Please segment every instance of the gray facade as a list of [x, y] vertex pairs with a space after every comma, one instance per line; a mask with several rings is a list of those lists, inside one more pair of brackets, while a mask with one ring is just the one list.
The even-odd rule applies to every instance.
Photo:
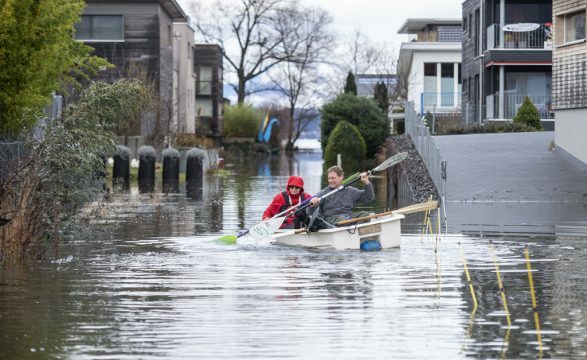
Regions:
[[530, 98], [538, 109], [545, 127], [552, 128], [554, 115], [552, 107], [552, 0], [467, 0], [462, 4], [463, 14], [463, 60], [462, 69], [463, 85], [462, 89], [463, 109], [463, 117], [467, 123], [489, 121], [506, 121], [512, 119], [526, 96]]
[[[139, 127], [133, 131], [135, 135], [149, 136], [156, 141], [161, 141], [168, 136], [168, 123], [173, 120], [173, 22], [187, 22], [187, 16], [174, 0], [124, 0], [120, 1], [102, 0], [86, 0], [87, 5], [82, 16], [82, 22], [77, 25], [76, 38], [93, 47], [96, 55], [106, 58], [116, 68], [103, 71], [98, 75], [98, 79], [110, 82], [123, 78], [138, 78], [152, 84], [156, 90], [159, 98], [158, 111], [144, 119]], [[121, 26], [120, 33], [115, 26]]]
[[223, 136], [223, 106], [225, 101], [223, 95], [223, 49], [219, 46], [215, 44], [196, 44], [194, 47], [194, 73], [196, 76], [196, 134], [204, 136], [212, 137], [217, 139]]

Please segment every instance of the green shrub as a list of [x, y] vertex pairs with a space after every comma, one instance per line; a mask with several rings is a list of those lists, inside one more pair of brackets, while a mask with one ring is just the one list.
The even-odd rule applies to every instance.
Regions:
[[321, 139], [322, 149], [324, 152], [332, 131], [340, 121], [344, 120], [357, 127], [367, 146], [367, 157], [373, 157], [384, 143], [387, 137], [390, 133], [390, 124], [386, 114], [377, 106], [373, 100], [364, 97], [360, 97], [350, 94], [343, 94], [338, 96], [335, 100], [323, 106], [321, 113]]
[[329, 166], [335, 165], [337, 162], [337, 154], [341, 154], [343, 164], [343, 168], [355, 168], [365, 159], [366, 151], [366, 144], [357, 127], [343, 120], [338, 123], [336, 127], [332, 132], [325, 150], [325, 163]]
[[443, 127], [442, 131], [437, 132], [438, 135], [453, 135], [464, 134], [487, 133], [498, 133], [521, 132], [532, 132], [537, 130], [532, 127], [522, 123], [505, 122], [501, 123], [493, 122], [481, 124], [477, 123], [466, 126], [462, 124]]
[[263, 114], [249, 105], [243, 104], [239, 104], [235, 105], [229, 105], [224, 107], [224, 137], [256, 137], [258, 134], [259, 127]]
[[536, 129], [537, 130], [541, 130], [542, 128], [540, 120], [540, 115], [537, 109], [532, 102], [530, 98], [526, 96], [523, 103], [518, 110], [518, 111], [513, 120], [514, 123], [520, 123], [525, 124]]

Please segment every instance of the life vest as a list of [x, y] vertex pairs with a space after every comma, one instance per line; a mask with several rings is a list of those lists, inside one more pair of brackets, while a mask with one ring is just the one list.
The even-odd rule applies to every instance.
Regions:
[[[281, 193], [284, 199], [284, 205], [281, 206], [279, 210], [280, 213], [284, 211], [290, 207], [291, 206], [290, 201], [290, 199], [288, 193], [285, 191], [284, 191]], [[305, 197], [303, 191], [300, 195], [299, 203], [305, 200]]]

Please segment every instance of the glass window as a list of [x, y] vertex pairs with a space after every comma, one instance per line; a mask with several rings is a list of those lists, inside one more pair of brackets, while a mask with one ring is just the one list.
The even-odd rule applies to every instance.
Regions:
[[76, 31], [75, 33], [76, 39], [86, 41], [119, 41], [124, 40], [124, 35], [123, 16], [119, 15], [83, 15], [79, 23], [75, 24]]
[[197, 78], [199, 86], [198, 85], [197, 91], [198, 95], [211, 95], [212, 81], [212, 68], [208, 66], [199, 66], [199, 73]]
[[424, 66], [424, 95], [423, 93], [424, 106], [436, 105], [437, 101], [437, 63], [425, 63]]
[[564, 15], [564, 43], [585, 39], [585, 22], [586, 20], [585, 15], [585, 11], [578, 12]]
[[441, 63], [441, 106], [453, 106], [454, 102], [454, 63]]

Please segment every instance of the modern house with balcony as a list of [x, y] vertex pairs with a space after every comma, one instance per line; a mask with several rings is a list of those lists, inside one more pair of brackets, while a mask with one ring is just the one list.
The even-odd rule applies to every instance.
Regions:
[[585, 139], [587, 132], [587, 53], [586, 18], [587, 0], [553, 0], [554, 36], [555, 47], [553, 54], [553, 106], [556, 116], [555, 142], [557, 147], [557, 151], [562, 150], [587, 165], [587, 143]]
[[552, 106], [552, 0], [465, 0], [463, 4], [463, 34], [462, 38], [463, 58], [463, 117], [467, 123], [490, 121], [509, 121], [514, 117], [527, 95], [540, 112], [543, 126], [547, 129], [554, 129], [554, 114]]
[[428, 112], [439, 114], [450, 114], [460, 116], [461, 108], [461, 46], [462, 26], [461, 19], [407, 19], [397, 32], [400, 34], [405, 34], [409, 35], [409, 41], [401, 44], [398, 65], [398, 76], [404, 79], [399, 82], [407, 87], [407, 100], [414, 102], [416, 111], [421, 114]]
[[[138, 78], [152, 85], [157, 92], [158, 108], [155, 113], [144, 117], [130, 135], [134, 136], [135, 143], [127, 145], [136, 147], [146, 143], [160, 144], [164, 142], [168, 143], [176, 132], [179, 124], [178, 116], [185, 113], [178, 106], [179, 93], [183, 92], [178, 86], [179, 80], [183, 75], [177, 73], [182, 61], [173, 56], [184, 56], [187, 60], [188, 51], [178, 49], [182, 44], [191, 47], [193, 34], [187, 26], [188, 18], [182, 9], [175, 0], [86, 0], [86, 7], [76, 28], [75, 37], [95, 49], [94, 53], [106, 59], [116, 67], [101, 72], [96, 79], [112, 83], [122, 78]], [[195, 101], [195, 94], [190, 101]]]

